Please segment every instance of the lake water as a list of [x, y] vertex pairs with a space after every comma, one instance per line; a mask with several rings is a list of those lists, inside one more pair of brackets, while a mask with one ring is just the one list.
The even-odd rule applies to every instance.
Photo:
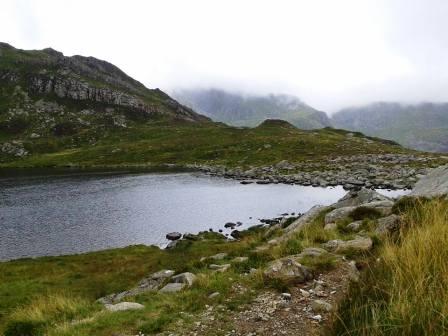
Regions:
[[317, 204], [327, 205], [333, 203], [346, 193], [341, 187], [321, 188], [276, 184], [268, 185], [242, 185], [236, 181], [187, 173], [171, 174], [87, 175], [40, 177], [17, 177], [0, 179], [0, 260], [49, 255], [70, 254], [140, 244], [164, 246], [167, 242], [165, 234], [174, 231], [195, 233], [211, 228], [231, 233], [223, 227], [226, 222], [242, 221], [244, 229], [258, 223], [258, 218], [273, 218], [283, 213], [302, 212]]

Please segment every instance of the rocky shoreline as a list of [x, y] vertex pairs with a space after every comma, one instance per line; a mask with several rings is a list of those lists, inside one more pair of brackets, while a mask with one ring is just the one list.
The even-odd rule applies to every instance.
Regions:
[[293, 163], [283, 160], [273, 165], [246, 169], [238, 167], [234, 168], [228, 168], [224, 166], [200, 165], [188, 165], [187, 167], [200, 171], [208, 175], [229, 178], [238, 180], [243, 184], [255, 183], [260, 184], [274, 184], [279, 183], [321, 187], [342, 185], [347, 190], [354, 190], [363, 188], [396, 190], [401, 189], [412, 189], [419, 177], [426, 175], [428, 169], [436, 166], [436, 157], [424, 157], [412, 154], [364, 154], [366, 155], [338, 156], [329, 159], [325, 162], [316, 162], [311, 160], [298, 163]]

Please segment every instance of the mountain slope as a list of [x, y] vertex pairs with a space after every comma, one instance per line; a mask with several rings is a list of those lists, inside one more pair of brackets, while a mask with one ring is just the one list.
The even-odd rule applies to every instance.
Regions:
[[254, 127], [266, 119], [283, 119], [302, 129], [314, 129], [330, 126], [330, 121], [325, 113], [318, 111], [307, 105], [295, 97], [286, 95], [247, 96], [216, 89], [208, 89], [206, 90], [183, 90], [174, 92], [174, 96], [181, 102], [186, 105], [215, 120], [236, 126], [245, 126]]
[[91, 57], [76, 56], [68, 57], [52, 49], [27, 51], [16, 49], [6, 43], [0, 43], [0, 130], [9, 133], [35, 133], [41, 135], [49, 130], [58, 133], [58, 129], [72, 128], [72, 133], [76, 129], [89, 128], [87, 124], [123, 127], [133, 120], [147, 120], [159, 118], [193, 121], [207, 121], [208, 119], [183, 106], [158, 89], [151, 90], [128, 76], [117, 67], [107, 62]]
[[[157, 166], [167, 165], [190, 166], [204, 165], [233, 167], [240, 166], [244, 167], [270, 165], [285, 160], [292, 162], [316, 161], [317, 165], [324, 167], [331, 158], [363, 154], [410, 153], [394, 143], [364, 136], [360, 134], [327, 128], [316, 130], [301, 130], [285, 121], [269, 120], [254, 128], [238, 128], [215, 122], [180, 104], [158, 89], [150, 90], [124, 73], [112, 64], [90, 57], [75, 56], [67, 57], [51, 49], [36, 51], [18, 50], [6, 44], [0, 44], [0, 167], [28, 167]], [[302, 104], [296, 99], [283, 96], [274, 96], [251, 100], [268, 110], [273, 106], [279, 106], [292, 113]], [[312, 109], [308, 108], [307, 112], [314, 114]]]
[[332, 120], [334, 124], [338, 127], [362, 132], [366, 134], [383, 138], [394, 140], [407, 147], [420, 150], [439, 152], [448, 152], [448, 103], [439, 104], [433, 103], [425, 103], [413, 105], [408, 105], [396, 103], [386, 103], [382, 102], [360, 107], [356, 107], [344, 109], [333, 115]]

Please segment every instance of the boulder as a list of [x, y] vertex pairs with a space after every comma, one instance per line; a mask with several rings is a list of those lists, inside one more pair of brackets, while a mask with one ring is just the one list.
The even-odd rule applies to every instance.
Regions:
[[178, 232], [173, 232], [166, 234], [166, 239], [173, 241], [180, 239], [182, 236], [182, 234]]
[[233, 230], [230, 235], [235, 239], [239, 239], [241, 236], [241, 231], [237, 230]]
[[360, 190], [353, 190], [348, 193], [336, 203], [331, 206], [337, 208], [345, 207], [350, 206], [358, 206], [362, 204], [369, 203], [377, 201], [383, 201], [391, 199], [380, 194], [374, 190], [364, 188]]
[[319, 205], [313, 207], [308, 211], [288, 226], [284, 229], [286, 236], [289, 236], [293, 232], [297, 232], [301, 230], [312, 222], [320, 213], [326, 209], [327, 209], [327, 207]]
[[381, 217], [378, 221], [378, 225], [375, 231], [377, 234], [382, 235], [386, 235], [393, 232], [398, 230], [400, 226], [400, 218], [398, 215], [392, 214], [392, 215], [382, 218]]
[[169, 283], [159, 290], [159, 293], [169, 293], [178, 292], [185, 288], [187, 284], [183, 283]]
[[367, 203], [361, 204], [360, 207], [362, 207], [374, 209], [381, 213], [384, 216], [390, 215], [392, 211], [392, 208], [394, 204], [394, 202], [390, 200], [384, 200], [382, 201], [375, 201]]
[[228, 222], [229, 223], [225, 223], [224, 227], [227, 228], [234, 229], [237, 225], [236, 223]]
[[346, 228], [347, 229], [351, 231], [356, 232], [360, 231], [361, 228], [363, 223], [363, 220], [359, 220], [354, 222], [353, 222], [347, 225]]
[[302, 283], [313, 278], [312, 273], [306, 267], [302, 265], [292, 257], [287, 257], [275, 260], [269, 263], [263, 274], [266, 278], [271, 279], [279, 279], [291, 283]]
[[113, 304], [106, 304], [105, 307], [108, 310], [113, 312], [120, 311], [133, 310], [137, 310], [144, 309], [144, 306], [141, 304], [134, 302], [119, 302], [121, 303]]
[[344, 207], [338, 208], [326, 214], [325, 219], [325, 224], [334, 223], [339, 220], [346, 218], [352, 211], [356, 209], [356, 207], [352, 206], [347, 206], [349, 207]]
[[312, 258], [316, 258], [322, 256], [320, 255], [328, 254], [328, 252], [324, 249], [317, 247], [307, 247], [309, 248], [305, 248], [301, 253], [297, 255], [297, 258], [307, 258], [305, 257]]
[[189, 272], [185, 272], [172, 277], [171, 280], [172, 283], [178, 283], [185, 284], [190, 287], [190, 285], [191, 287], [196, 280], [196, 278], [197, 278], [195, 274]]
[[349, 251], [356, 251], [361, 252], [370, 250], [373, 246], [373, 240], [369, 237], [363, 237], [359, 236], [354, 239], [346, 241], [340, 240], [331, 240], [326, 243], [322, 245], [325, 249], [331, 251], [335, 253], [341, 253]]
[[428, 197], [428, 198], [445, 195], [448, 195], [448, 164], [431, 170], [428, 174], [420, 179], [416, 184], [413, 190], [410, 194], [410, 196], [423, 197]]

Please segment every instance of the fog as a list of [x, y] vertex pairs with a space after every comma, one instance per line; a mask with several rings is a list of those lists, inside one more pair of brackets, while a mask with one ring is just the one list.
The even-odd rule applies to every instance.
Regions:
[[151, 88], [158, 87], [167, 91], [184, 88], [201, 88], [214, 87], [251, 94], [284, 93], [295, 95], [314, 107], [331, 113], [343, 107], [378, 101], [396, 101], [410, 103], [422, 101], [448, 101], [448, 0], [326, 0], [292, 1], [234, 0], [218, 1], [196, 0], [123, 1], [117, 0], [68, 0], [64, 1], [44, 0], [3, 0], [0, 5], [0, 40], [22, 49], [37, 49], [51, 47], [69, 55], [78, 54], [100, 58], [115, 64], [127, 73]]

